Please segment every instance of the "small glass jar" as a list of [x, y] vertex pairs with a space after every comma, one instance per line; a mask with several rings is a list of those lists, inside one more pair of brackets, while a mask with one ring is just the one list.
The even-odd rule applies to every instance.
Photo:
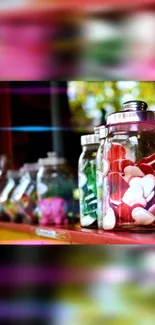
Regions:
[[103, 170], [103, 158], [104, 150], [105, 140], [108, 134], [108, 129], [105, 127], [100, 127], [99, 134], [100, 144], [99, 148], [97, 152], [96, 161], [96, 174], [97, 192], [97, 199], [98, 217], [98, 227], [101, 228], [102, 228], [102, 207], [103, 197], [102, 188]]
[[90, 134], [92, 135], [81, 136], [82, 153], [79, 159], [78, 169], [79, 185], [79, 190], [80, 212], [80, 219], [81, 227], [87, 227], [85, 228], [93, 227], [97, 227], [97, 199], [96, 176], [96, 156], [99, 146], [99, 136], [96, 134]]
[[20, 176], [19, 171], [11, 170], [10, 169], [7, 173], [7, 180], [6, 184], [3, 189], [0, 196], [0, 206], [1, 210], [0, 215], [0, 220], [3, 221], [14, 221], [14, 206], [11, 204], [10, 199], [14, 190], [19, 183], [20, 179]]
[[72, 175], [68, 171], [64, 164], [64, 159], [58, 157], [56, 153], [50, 153], [47, 158], [38, 160], [40, 166], [39, 171], [37, 177], [37, 191], [38, 197], [39, 217], [39, 221], [41, 225], [51, 225], [49, 224], [59, 225], [68, 224], [70, 214], [72, 210], [73, 206], [73, 195], [74, 183]]
[[123, 111], [121, 112], [110, 114], [107, 118], [108, 136], [105, 142], [103, 164], [103, 222], [102, 226], [104, 230], [110, 230], [114, 229], [125, 230], [134, 230], [138, 231], [155, 229], [155, 114], [151, 111], [147, 111], [147, 105], [145, 102], [137, 101], [131, 101], [123, 104]]
[[19, 171], [20, 178], [19, 182], [13, 191], [10, 197], [9, 202], [9, 208], [10, 212], [12, 215], [12, 221], [16, 222], [17, 223], [22, 223], [26, 222], [26, 219], [27, 217], [22, 205], [21, 202], [26, 191], [31, 182], [31, 178], [29, 172], [23, 168], [22, 167]]
[[19, 188], [19, 195], [17, 200], [16, 201], [22, 210], [21, 210], [24, 217], [23, 222], [25, 223], [36, 224], [38, 221], [38, 217], [37, 212], [38, 214], [37, 207], [37, 174], [39, 169], [39, 165], [36, 163], [26, 163], [28, 164], [24, 164], [24, 165], [20, 170], [23, 176], [23, 182], [21, 182], [21, 188]]

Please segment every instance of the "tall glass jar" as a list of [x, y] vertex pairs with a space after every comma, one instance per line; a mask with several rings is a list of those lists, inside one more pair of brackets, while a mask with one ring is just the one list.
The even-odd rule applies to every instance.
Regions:
[[103, 160], [103, 224], [102, 226], [104, 230], [120, 229], [137, 230], [148, 230], [155, 229], [155, 114], [151, 111], [147, 111], [147, 105], [145, 102], [137, 101], [130, 101], [123, 105], [123, 112], [114, 113], [109, 115], [107, 118], [108, 136], [105, 143], [104, 157]]
[[99, 147], [99, 136], [96, 134], [90, 134], [92, 135], [81, 136], [82, 153], [79, 159], [78, 169], [79, 183], [79, 190], [80, 212], [80, 222], [82, 227], [97, 227], [97, 199], [96, 176], [96, 157], [97, 151]]
[[40, 215], [39, 220], [40, 224], [45, 225], [55, 224], [56, 225], [67, 224], [69, 219], [68, 219], [73, 207], [73, 195], [74, 183], [72, 175], [67, 170], [64, 165], [64, 160], [58, 157], [56, 153], [52, 153], [52, 155], [50, 154], [48, 158], [40, 159], [39, 162], [40, 168], [37, 177], [37, 187], [38, 201], [39, 213]]
[[101, 127], [99, 131], [100, 146], [97, 152], [96, 161], [96, 174], [97, 192], [97, 204], [98, 212], [97, 210], [98, 216], [98, 227], [101, 228], [102, 228], [102, 199], [103, 195], [102, 190], [103, 169], [103, 160], [104, 150], [105, 140], [107, 136], [108, 132], [108, 129], [105, 127]]

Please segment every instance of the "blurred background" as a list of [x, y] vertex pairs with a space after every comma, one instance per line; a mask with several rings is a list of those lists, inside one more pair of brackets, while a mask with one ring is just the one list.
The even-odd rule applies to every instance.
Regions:
[[[77, 165], [79, 156], [81, 152], [80, 137], [82, 134], [93, 133], [93, 127], [104, 124], [107, 114], [120, 110], [123, 102], [134, 99], [139, 99], [147, 102], [150, 110], [155, 110], [155, 82], [117, 81], [101, 81], [96, 82], [76, 81], [28, 82], [12, 82], [5, 81], [0, 83], [0, 155], [8, 156], [8, 163], [12, 163], [14, 168], [20, 168], [24, 163], [31, 162], [35, 162], [40, 158], [46, 157], [47, 152], [55, 151], [60, 155], [66, 158], [75, 173], [77, 172]], [[4, 160], [0, 162], [3, 164]]]
[[53, 324], [58, 325], [65, 324], [69, 325], [83, 323], [90, 325], [95, 323], [99, 325], [103, 323], [117, 325], [127, 324], [132, 325], [137, 324], [154, 325], [154, 308], [155, 298], [154, 289], [155, 267], [155, 254], [154, 247], [148, 246], [115, 246], [111, 247], [99, 246], [76, 246], [68, 248], [64, 246], [58, 247], [35, 248], [31, 247], [31, 250], [17, 246], [16, 248], [10, 247], [9, 252], [6, 249], [1, 261], [0, 272], [0, 283], [1, 287], [0, 298], [0, 319], [1, 323], [18, 324]]
[[90, 0], [85, 2], [79, 1], [64, 0], [58, 1], [20, 0], [6, 0], [0, 2], [0, 80], [7, 80], [109, 80], [155, 80], [155, 44], [153, 31], [155, 27], [155, 5], [154, 0], [132, 0], [128, 2], [123, 2], [120, 0], [112, 0], [98, 1]]

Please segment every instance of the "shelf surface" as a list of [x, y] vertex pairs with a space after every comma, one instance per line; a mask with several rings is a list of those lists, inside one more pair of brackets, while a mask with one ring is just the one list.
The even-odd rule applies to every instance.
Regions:
[[20, 224], [6, 223], [0, 222], [0, 244], [7, 243], [5, 242], [18, 244], [23, 243], [31, 244], [31, 241], [35, 242], [39, 244], [83, 244], [96, 245], [105, 244], [103, 245], [112, 244], [124, 244], [131, 245], [129, 244], [140, 245], [155, 245], [155, 232], [149, 233], [141, 233], [113, 232], [105, 232], [101, 230], [81, 229], [80, 226], [51, 226], [47, 227], [37, 226], [33, 226]]

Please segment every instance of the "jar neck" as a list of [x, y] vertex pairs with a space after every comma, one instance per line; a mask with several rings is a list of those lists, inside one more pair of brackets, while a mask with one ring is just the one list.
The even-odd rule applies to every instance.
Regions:
[[82, 147], [84, 152], [87, 151], [97, 151], [99, 147], [99, 144], [91, 144], [89, 145], [85, 145]]

